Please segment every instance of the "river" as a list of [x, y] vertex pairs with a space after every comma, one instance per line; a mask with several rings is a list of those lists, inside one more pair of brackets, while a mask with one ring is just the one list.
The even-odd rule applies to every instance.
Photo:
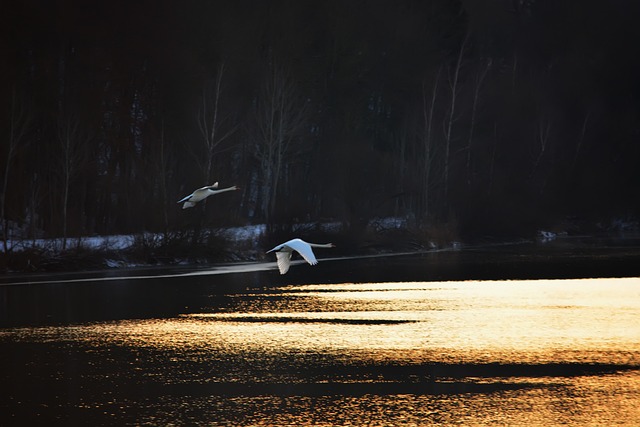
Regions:
[[0, 401], [0, 425], [154, 425], [439, 426], [447, 425], [564, 426], [637, 425], [640, 419], [640, 251], [635, 243], [584, 248], [526, 245], [373, 257], [330, 257], [330, 252], [318, 252], [318, 266], [295, 263], [288, 274], [281, 277], [272, 261], [211, 266], [137, 269], [45, 275], [8, 275], [0, 280], [0, 367], [3, 397]]

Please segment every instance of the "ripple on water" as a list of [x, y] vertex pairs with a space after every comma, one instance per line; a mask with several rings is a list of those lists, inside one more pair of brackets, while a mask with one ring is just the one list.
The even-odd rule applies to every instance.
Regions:
[[640, 292], [640, 279], [578, 281], [390, 283], [291, 286], [228, 297], [222, 307], [214, 306], [172, 318], [138, 319], [49, 327], [1, 329], [0, 342], [12, 351], [3, 353], [4, 361], [28, 373], [6, 372], [19, 385], [12, 402], [30, 395], [29, 380], [44, 394], [60, 395], [59, 383], [64, 382], [72, 389], [82, 390], [81, 397], [54, 400], [55, 405], [70, 405], [66, 410], [93, 408], [126, 423], [126, 413], [137, 413], [137, 425], [179, 424], [244, 425], [530, 425], [631, 425], [640, 418], [637, 402], [640, 397]]

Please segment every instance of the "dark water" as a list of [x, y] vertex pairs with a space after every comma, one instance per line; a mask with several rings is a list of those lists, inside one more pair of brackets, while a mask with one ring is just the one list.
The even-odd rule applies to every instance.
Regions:
[[0, 372], [1, 378], [0, 425], [488, 425], [636, 425], [640, 419], [640, 271], [640, 249], [628, 243], [584, 246], [547, 245], [500, 246], [462, 251], [362, 258], [328, 258], [325, 251], [316, 267], [296, 263], [285, 277], [278, 274], [274, 262], [165, 269], [140, 269], [47, 276], [7, 276], [0, 279]]

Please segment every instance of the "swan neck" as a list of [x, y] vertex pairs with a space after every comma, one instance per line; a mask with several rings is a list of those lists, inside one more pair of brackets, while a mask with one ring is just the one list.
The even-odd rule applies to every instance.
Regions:
[[332, 247], [330, 243], [324, 244], [320, 244], [310, 243], [310, 246], [320, 248], [327, 248]]
[[229, 191], [236, 190], [236, 187], [229, 187], [227, 188], [226, 188], [214, 190], [212, 191], [216, 192], [216, 193]]

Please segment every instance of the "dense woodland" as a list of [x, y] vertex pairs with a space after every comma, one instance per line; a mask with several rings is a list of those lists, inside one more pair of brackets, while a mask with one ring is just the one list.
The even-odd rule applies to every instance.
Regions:
[[[6, 58], [0, 64], [0, 138], [0, 209], [5, 239], [11, 230], [25, 238], [168, 231], [255, 223], [282, 224], [336, 220], [348, 227], [360, 227], [375, 217], [400, 216], [417, 229], [452, 227], [461, 235], [516, 235], [569, 218], [602, 221], [618, 216], [636, 216], [640, 209], [640, 3], [630, 1], [454, 0], [195, 1], [143, 0], [137, 1], [25, 0], [3, 6], [1, 48]], [[219, 181], [222, 188], [237, 184], [242, 190], [214, 196], [195, 209], [184, 210], [175, 202], [199, 187]]]

